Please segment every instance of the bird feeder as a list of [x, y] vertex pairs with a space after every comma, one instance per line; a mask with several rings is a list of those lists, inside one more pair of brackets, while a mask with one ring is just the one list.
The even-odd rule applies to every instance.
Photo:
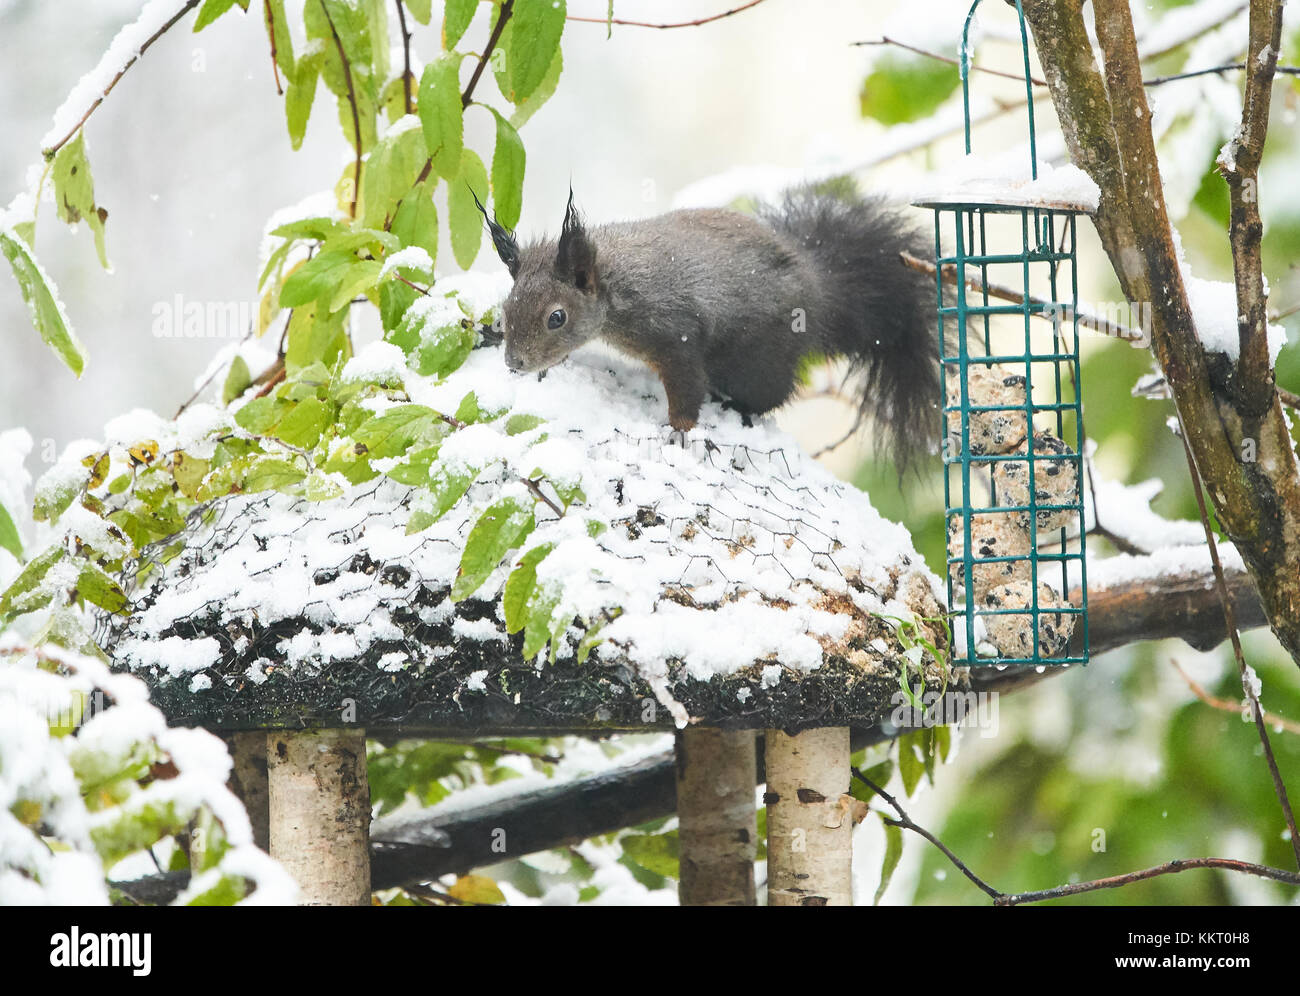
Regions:
[[[1041, 176], [1036, 151], [1028, 39], [1022, 7], [1017, 0], [1028, 112], [1029, 175], [951, 185], [943, 194], [916, 202], [934, 211], [937, 323], [942, 370], [948, 602], [953, 628], [953, 661], [967, 666], [1056, 666], [1088, 661], [1085, 542], [1081, 492], [1083, 427], [1080, 389], [1077, 248], [1077, 218], [1089, 208], [1068, 187]], [[966, 154], [971, 155], [969, 30], [980, 2], [975, 0], [963, 28], [960, 55]], [[1073, 573], [1083, 597], [1077, 605], [1067, 601]]]

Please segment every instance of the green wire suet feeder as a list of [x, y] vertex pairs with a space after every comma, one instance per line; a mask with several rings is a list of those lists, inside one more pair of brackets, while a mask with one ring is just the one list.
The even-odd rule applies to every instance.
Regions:
[[[948, 604], [953, 627], [953, 662], [971, 666], [1057, 666], [1088, 661], [1085, 537], [1081, 484], [1083, 477], [1075, 221], [1087, 208], [1052, 194], [1032, 196], [1038, 176], [1028, 39], [1021, 3], [1017, 0], [1028, 110], [1031, 181], [1029, 187], [1001, 189], [976, 196], [942, 195], [917, 202], [934, 210], [938, 329], [942, 365]], [[971, 152], [968, 34], [980, 0], [974, 1], [963, 27], [960, 57], [967, 155]], [[1073, 562], [1082, 599], [1077, 607], [1068, 601]], [[945, 291], [945, 274], [955, 275], [954, 286]]]

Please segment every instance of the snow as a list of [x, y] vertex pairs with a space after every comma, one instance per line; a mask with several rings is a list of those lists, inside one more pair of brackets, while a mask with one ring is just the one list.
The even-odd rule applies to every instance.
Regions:
[[410, 246], [386, 257], [379, 275], [381, 280], [389, 273], [399, 267], [407, 267], [429, 271], [433, 271], [433, 262], [427, 251], [419, 246]]
[[[669, 441], [664, 393], [657, 375], [637, 362], [601, 349], [583, 349], [540, 379], [506, 374], [499, 348], [485, 346], [441, 382], [403, 370], [411, 401], [451, 413], [471, 391], [496, 419], [455, 430], [441, 444], [438, 464], [475, 473], [469, 493], [440, 520], [419, 534], [406, 535], [412, 489], [383, 479], [348, 488], [340, 498], [310, 503], [272, 492], [223, 500], [214, 519], [191, 538], [191, 551], [160, 567], [156, 597], [142, 602], [127, 637], [115, 648], [115, 660], [143, 674], [223, 677], [208, 669], [220, 652], [214, 640], [185, 639], [170, 629], [177, 619], [214, 610], [229, 623], [256, 618], [261, 626], [305, 617], [325, 628], [319, 635], [304, 629], [280, 644], [278, 666], [315, 669], [362, 655], [376, 642], [397, 635], [386, 606], [456, 578], [465, 537], [483, 508], [507, 496], [534, 508], [537, 528], [473, 597], [494, 601], [522, 551], [549, 542], [555, 548], [537, 567], [538, 584], [561, 598], [555, 618], [612, 619], [601, 632], [603, 650], [633, 663], [681, 723], [688, 719], [666, 695], [670, 662], [680, 662], [702, 681], [777, 662], [793, 671], [816, 669], [824, 661], [824, 643], [844, 637], [848, 617], [824, 610], [827, 598], [847, 598], [857, 612], [909, 616], [917, 590], [938, 599], [940, 588], [915, 551], [906, 528], [881, 518], [863, 493], [835, 478], [767, 419], [746, 428], [737, 415], [710, 402], [682, 446]], [[360, 554], [410, 568], [407, 593], [338, 566]], [[577, 485], [586, 495], [561, 516], [535, 500], [522, 479], [540, 471], [545, 493]], [[500, 640], [500, 619], [455, 622], [459, 640]], [[390, 349], [370, 345], [352, 361], [364, 370], [388, 370], [397, 360]], [[458, 302], [435, 296], [413, 305], [458, 323], [465, 315]], [[545, 419], [536, 429], [509, 436], [503, 423], [524, 412]], [[556, 650], [561, 658], [576, 654], [577, 640], [570, 637]], [[588, 521], [609, 526], [593, 539]], [[664, 591], [687, 592], [681, 601], [663, 598]], [[155, 428], [151, 422], [127, 420], [133, 428]]]
[[340, 376], [342, 381], [371, 381], [400, 384], [404, 380], [407, 369], [406, 358], [401, 349], [389, 343], [380, 341], [369, 344], [347, 361]]
[[51, 126], [40, 142], [41, 148], [48, 148], [63, 138], [71, 131], [81, 117], [105, 91], [119, 71], [139, 55], [140, 48], [176, 14], [179, 8], [175, 0], [147, 0], [136, 20], [120, 29], [93, 69], [78, 81], [55, 113]]
[[[1223, 353], [1232, 363], [1240, 359], [1240, 345], [1236, 289], [1234, 283], [1201, 279], [1192, 275], [1191, 267], [1183, 264], [1183, 278], [1196, 327], [1196, 333], [1207, 352]], [[1268, 350], [1270, 366], [1274, 365], [1282, 348], [1286, 343], [1286, 330], [1282, 325], [1272, 324], [1267, 327]]]
[[1100, 198], [1099, 188], [1085, 172], [1073, 165], [1053, 166], [1048, 162], [1039, 161], [1037, 179], [1032, 178], [1027, 153], [1020, 148], [993, 157], [969, 155], [947, 170], [925, 176], [919, 180], [911, 195], [915, 203], [926, 205], [962, 202], [1058, 207], [1087, 212], [1096, 211]]
[[[1139, 549], [1146, 550], [1203, 544], [1206, 536], [1200, 521], [1164, 519], [1151, 509], [1149, 504], [1163, 491], [1164, 483], [1158, 479], [1150, 479], [1135, 485], [1126, 485], [1103, 479], [1093, 466], [1090, 487], [1084, 486], [1085, 512], [1089, 530], [1097, 522], [1099, 505], [1102, 526], [1110, 533], [1127, 541]], [[1092, 566], [1097, 561], [1089, 561], [1090, 577]]]
[[[146, 686], [133, 676], [112, 673], [98, 660], [48, 645], [36, 654], [8, 636], [0, 639], [0, 778], [0, 904], [107, 905], [106, 873], [93, 842], [97, 829], [122, 838], [122, 829], [148, 807], [169, 806], [182, 815], [206, 808], [217, 819], [232, 847], [208, 876], [241, 875], [257, 883], [249, 902], [287, 903], [293, 900], [297, 887], [279, 866], [253, 846], [251, 827], [242, 805], [225, 786], [232, 765], [223, 742], [203, 730], [169, 729], [161, 713], [149, 703]], [[170, 760], [176, 770], [173, 777], [157, 778], [142, 789], [130, 777], [118, 782], [122, 770], [152, 759]], [[84, 788], [99, 781], [106, 785], [92, 811], [83, 799]], [[19, 815], [39, 816], [40, 836]], [[112, 703], [92, 712], [92, 702]], [[44, 669], [57, 663], [59, 672]]]

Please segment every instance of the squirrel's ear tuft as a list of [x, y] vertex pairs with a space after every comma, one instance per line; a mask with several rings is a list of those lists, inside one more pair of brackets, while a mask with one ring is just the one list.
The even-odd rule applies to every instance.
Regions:
[[582, 220], [574, 206], [571, 188], [557, 251], [556, 272], [564, 280], [574, 285], [578, 290], [589, 293], [594, 292], [597, 285], [596, 258], [596, 248], [586, 231]]
[[487, 212], [471, 186], [470, 190], [476, 205], [482, 214], [488, 226], [494, 246], [499, 257], [506, 266], [512, 278], [517, 277], [520, 268], [519, 251], [514, 233], [501, 226], [494, 218], [489, 218]]

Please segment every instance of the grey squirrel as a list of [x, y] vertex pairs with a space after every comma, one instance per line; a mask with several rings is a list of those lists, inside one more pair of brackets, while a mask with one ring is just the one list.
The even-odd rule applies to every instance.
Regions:
[[703, 400], [712, 392], [724, 397], [742, 412], [760, 414], [781, 406], [796, 392], [802, 359], [811, 355], [846, 356], [861, 375], [860, 406], [888, 436], [900, 471], [926, 452], [938, 431], [938, 351], [933, 319], [936, 296], [933, 280], [903, 266], [900, 251], [918, 251], [920, 241], [898, 211], [877, 200], [800, 188], [754, 217], [722, 209], [679, 210], [651, 218], [587, 228], [569, 197], [560, 236], [519, 247], [513, 234], [484, 213], [496, 251], [515, 281], [504, 306], [505, 363], [512, 371], [543, 371], [597, 336], [654, 368], [664, 384], [672, 429], [683, 432], [695, 426]]

